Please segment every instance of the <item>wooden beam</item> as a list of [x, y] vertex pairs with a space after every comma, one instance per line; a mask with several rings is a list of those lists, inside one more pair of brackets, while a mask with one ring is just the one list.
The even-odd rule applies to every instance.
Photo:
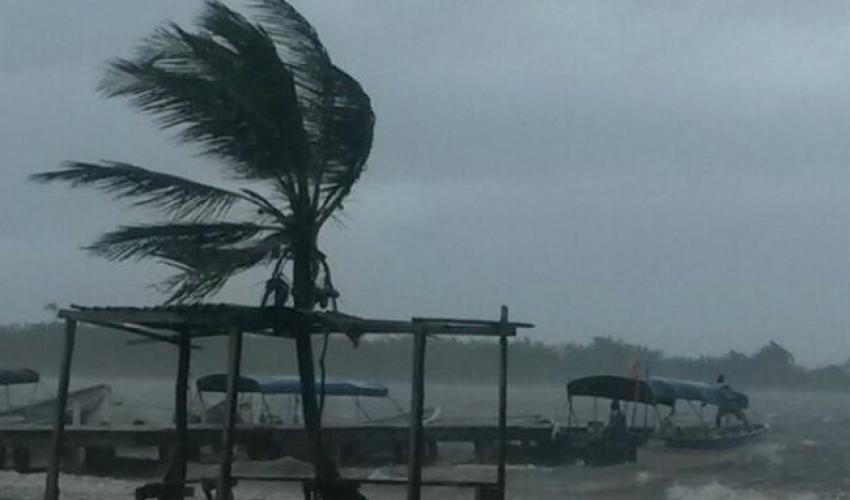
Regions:
[[516, 336], [516, 329], [509, 326], [502, 330], [489, 326], [462, 325], [444, 324], [428, 324], [429, 335], [448, 335], [471, 336], [488, 336], [492, 337], [503, 336]]
[[440, 317], [414, 317], [410, 320], [413, 322], [440, 323], [449, 324], [465, 324], [483, 326], [497, 326], [504, 327], [506, 323], [509, 326], [513, 328], [534, 328], [534, 324], [519, 322], [504, 322], [500, 320], [495, 321], [489, 320], [484, 320], [460, 318]]
[[119, 309], [104, 309], [60, 310], [58, 314], [60, 318], [72, 319], [87, 323], [105, 322], [112, 323], [130, 323], [152, 327], [152, 325], [162, 325], [185, 326], [188, 322], [189, 318], [176, 312], [166, 311], [143, 310], [134, 308], [123, 308]]
[[[396, 324], [382, 324], [370, 323], [362, 325], [351, 325], [344, 327], [340, 325], [335, 325], [329, 330], [311, 330], [310, 335], [371, 335], [393, 335], [410, 334], [415, 335], [419, 326], [406, 323], [402, 325]], [[497, 337], [501, 335], [497, 330], [489, 326], [457, 325], [451, 325], [437, 324], [432, 330], [429, 324], [429, 335], [445, 335], [479, 337]], [[244, 330], [253, 334], [277, 338], [293, 338], [295, 336], [274, 334], [271, 330], [253, 329]], [[509, 328], [505, 335], [516, 336], [516, 330]], [[208, 336], [216, 336], [221, 334], [212, 334]]]
[[56, 411], [54, 417], [54, 423], [51, 454], [49, 459], [44, 498], [46, 500], [59, 500], [59, 474], [62, 451], [63, 439], [70, 375], [75, 339], [77, 322], [72, 319], [66, 319], [64, 346], [62, 355], [57, 393]]
[[[164, 339], [149, 338], [135, 339], [127, 341], [124, 345], [131, 346], [135, 346], [151, 344], [162, 341], [163, 342], [172, 343], [179, 346], [179, 335], [177, 336], [169, 336]], [[194, 344], [190, 345], [190, 349], [195, 350], [202, 350], [202, 347]], [[144, 336], [146, 334], [138, 334]], [[133, 333], [129, 330], [126, 331]]]
[[[507, 336], [503, 333], [500, 337], [499, 341], [500, 355], [499, 378], [499, 399], [498, 418], [499, 436], [498, 451], [497, 484], [498, 496], [499, 500], [504, 500], [506, 483], [505, 473], [507, 454], [506, 427], [507, 393]], [[504, 304], [501, 308], [501, 322], [503, 326], [503, 332], [508, 329], [508, 309]]]
[[421, 494], [423, 448], [424, 441], [423, 436], [424, 390], [424, 368], [426, 341], [427, 335], [425, 328], [421, 328], [414, 336], [414, 344], [411, 389], [411, 406], [409, 444], [408, 483], [407, 500], [420, 500]]
[[222, 443], [223, 447], [216, 493], [216, 500], [232, 500], [232, 493], [231, 489], [232, 483], [232, 468], [235, 425], [237, 414], [237, 404], [238, 400], [237, 381], [240, 375], [241, 368], [242, 332], [237, 327], [230, 330], [228, 356], [229, 362], [226, 403], [227, 413], [223, 429]]
[[[191, 353], [190, 335], [188, 331], [180, 331], [179, 336], [178, 364], [174, 390], [175, 398], [174, 402], [175, 438], [169, 465], [165, 475], [164, 482], [174, 484], [178, 483], [182, 484], [186, 478], [188, 450], [188, 390]], [[174, 489], [175, 498], [183, 499], [182, 489]]]
[[129, 325], [125, 323], [120, 323], [105, 321], [94, 321], [90, 320], [85, 322], [95, 326], [125, 331], [145, 337], [147, 339], [165, 342], [178, 345], [179, 340], [169, 335], [166, 335], [138, 325]]
[[[231, 327], [238, 327], [242, 332], [251, 331], [288, 337], [300, 326], [306, 326], [312, 334], [338, 333], [345, 334], [415, 334], [424, 323], [431, 335], [499, 336], [504, 335], [513, 336], [518, 328], [532, 328], [530, 323], [502, 323], [491, 321], [457, 318], [414, 318], [410, 321], [362, 318], [341, 313], [307, 312], [289, 308], [262, 308], [228, 304], [142, 308], [125, 307], [103, 308], [84, 308], [77, 306], [59, 311], [59, 317], [94, 324], [110, 324], [117, 328], [127, 324], [136, 329], [198, 330], [210, 335], [225, 335]], [[155, 332], [147, 332], [157, 336], [160, 340], [175, 342], [170, 336], [160, 336]], [[132, 331], [125, 326], [125, 330]]]

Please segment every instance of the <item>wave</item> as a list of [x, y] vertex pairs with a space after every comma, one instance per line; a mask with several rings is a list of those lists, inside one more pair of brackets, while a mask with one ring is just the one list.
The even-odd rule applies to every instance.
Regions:
[[[142, 480], [129, 480], [62, 474], [61, 485], [62, 498], [86, 500], [113, 500], [117, 498], [132, 498], [136, 487], [141, 486]], [[45, 473], [22, 474], [10, 471], [0, 471], [0, 500], [40, 500], [43, 496]], [[254, 483], [246, 482], [235, 488], [236, 497], [242, 500], [300, 500], [303, 496], [297, 491], [281, 491], [281, 485], [273, 483]], [[196, 498], [203, 495], [196, 489]]]
[[780, 492], [776, 491], [764, 492], [749, 488], [733, 488], [716, 482], [699, 485], [685, 485], [675, 484], [666, 490], [666, 500], [673, 500], [844, 500], [850, 497], [838, 494], [826, 496], [813, 492]]
[[[85, 477], [68, 474], [63, 474], [61, 481], [62, 496], [69, 498], [78, 498], [95, 500], [132, 497], [135, 488], [140, 483], [108, 478]], [[10, 471], [1, 471], [0, 476], [0, 482], [3, 486], [0, 498], [6, 498], [20, 500], [42, 498], [45, 479], [45, 473], [23, 474]]]

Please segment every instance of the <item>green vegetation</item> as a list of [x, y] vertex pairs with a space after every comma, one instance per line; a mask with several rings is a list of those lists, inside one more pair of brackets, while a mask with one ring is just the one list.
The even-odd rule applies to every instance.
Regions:
[[[588, 344], [549, 345], [522, 338], [510, 344], [510, 379], [513, 384], [560, 384], [571, 378], [598, 373], [626, 374], [636, 358], [654, 374], [713, 381], [718, 373], [724, 373], [733, 386], [745, 389], [850, 390], [850, 363], [807, 369], [795, 363], [792, 354], [773, 341], [750, 355], [732, 351], [723, 356], [669, 357], [659, 351], [605, 337], [598, 337]], [[108, 378], [115, 376], [172, 376], [176, 353], [174, 346], [160, 344], [126, 345], [136, 337], [128, 334], [84, 326], [78, 338], [77, 367], [79, 375]], [[355, 348], [344, 337], [331, 340], [326, 359], [330, 375], [389, 381], [406, 381], [409, 377], [412, 346], [408, 337], [396, 337], [379, 340], [367, 337]], [[426, 371], [431, 382], [493, 383], [497, 372], [497, 344], [489, 341], [467, 342], [449, 338], [436, 338], [429, 341]], [[25, 326], [0, 326], [0, 334], [4, 347], [0, 355], [0, 366], [28, 366], [48, 374], [57, 368], [63, 328], [58, 322]], [[291, 341], [252, 336], [245, 344], [246, 373], [288, 374], [296, 372], [296, 356]], [[194, 375], [221, 371], [225, 365], [226, 353], [224, 340], [206, 340], [202, 344], [203, 350], [193, 352]]]

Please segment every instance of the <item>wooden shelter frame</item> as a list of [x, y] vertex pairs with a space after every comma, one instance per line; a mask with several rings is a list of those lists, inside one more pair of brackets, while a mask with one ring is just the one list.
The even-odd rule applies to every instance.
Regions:
[[407, 500], [417, 500], [421, 498], [424, 433], [422, 420], [425, 394], [425, 354], [428, 335], [445, 335], [497, 337], [499, 342], [498, 444], [496, 474], [497, 499], [505, 499], [507, 376], [507, 338], [515, 336], [518, 328], [533, 328], [532, 324], [508, 321], [508, 307], [502, 306], [499, 321], [465, 319], [414, 317], [407, 321], [363, 318], [337, 312], [296, 310], [288, 307], [257, 307], [229, 304], [197, 304], [145, 308], [129, 307], [88, 307], [74, 306], [59, 311], [58, 316], [65, 321], [65, 335], [57, 391], [57, 406], [54, 420], [52, 446], [45, 483], [44, 500], [59, 500], [59, 476], [68, 392], [77, 325], [83, 323], [120, 330], [156, 341], [171, 343], [178, 347], [178, 364], [175, 382], [175, 446], [164, 483], [175, 485], [174, 498], [182, 498], [186, 475], [188, 452], [188, 377], [193, 339], [214, 336], [227, 336], [229, 340], [228, 353], [227, 416], [222, 428], [222, 455], [219, 467], [217, 499], [232, 499], [232, 467], [237, 397], [236, 383], [241, 371], [243, 333], [252, 333], [285, 338], [295, 338], [288, 333], [294, 325], [308, 323], [310, 335], [342, 334], [357, 338], [362, 335], [409, 334], [414, 336], [412, 368], [407, 493]]

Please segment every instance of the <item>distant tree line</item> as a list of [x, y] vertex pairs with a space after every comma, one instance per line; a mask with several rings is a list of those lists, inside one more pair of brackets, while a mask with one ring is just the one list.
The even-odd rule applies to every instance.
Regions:
[[[711, 381], [721, 372], [734, 385], [741, 388], [850, 390], [850, 362], [809, 369], [797, 364], [792, 353], [773, 340], [751, 355], [730, 350], [726, 355], [690, 357], [667, 356], [661, 351], [607, 337], [595, 337], [591, 342], [553, 345], [521, 338], [511, 342], [509, 357], [511, 383], [525, 384], [560, 384], [577, 377], [602, 373], [627, 375], [638, 362], [642, 373]], [[170, 344], [141, 342], [139, 337], [121, 332], [82, 325], [79, 330], [74, 365], [75, 375], [93, 378], [108, 377], [170, 377], [176, 369], [176, 348]], [[412, 345], [409, 337], [363, 338], [356, 347], [345, 337], [330, 338], [325, 350], [322, 337], [315, 340], [317, 357], [324, 349], [328, 375], [390, 381], [408, 380], [410, 373]], [[495, 342], [484, 340], [471, 341], [448, 337], [434, 337], [428, 341], [426, 372], [429, 380], [436, 382], [490, 383], [496, 380], [498, 347]], [[61, 323], [0, 326], [0, 367], [32, 367], [48, 377], [55, 372], [60, 355], [63, 328]], [[296, 374], [295, 346], [288, 340], [248, 335], [245, 345], [244, 372], [258, 374]], [[201, 348], [193, 352], [192, 371], [194, 376], [223, 371], [226, 361], [226, 339], [203, 339], [195, 343]]]

